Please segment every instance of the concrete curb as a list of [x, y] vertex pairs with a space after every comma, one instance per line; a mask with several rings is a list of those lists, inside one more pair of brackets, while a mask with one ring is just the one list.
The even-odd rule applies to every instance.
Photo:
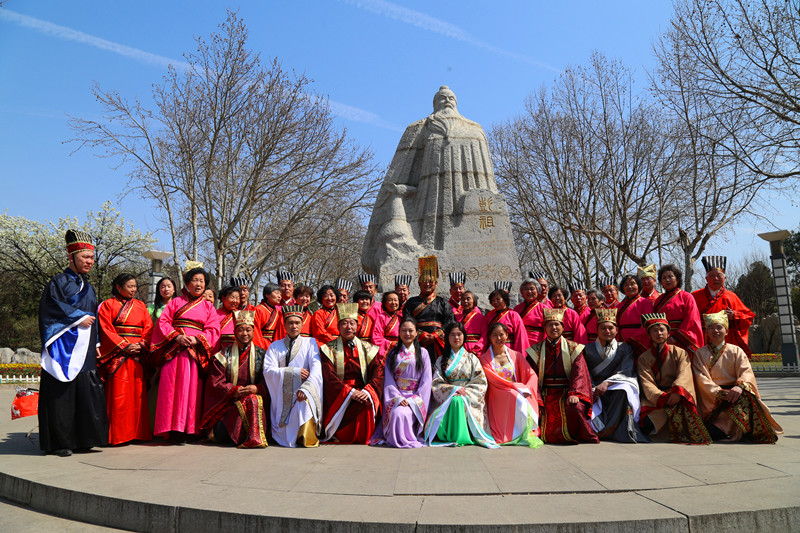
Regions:
[[[655, 533], [703, 531], [793, 531], [800, 520], [800, 505], [787, 507], [696, 515], [688, 515], [673, 509], [675, 516], [649, 519], [566, 523], [562, 522], [518, 522], [512, 519], [505, 523], [442, 523], [441, 516], [430, 523], [421, 508], [416, 523], [369, 522], [289, 517], [233, 512], [184, 506], [174, 506], [130, 500], [51, 486], [0, 472], [0, 496], [47, 514], [84, 523], [127, 530], [164, 533], [217, 532], [222, 530], [287, 532], [300, 531], [332, 533], [336, 532], [441, 533], [453, 531], [466, 532], [501, 532], [513, 527], [514, 531], [537, 533], [556, 531], [565, 533], [578, 532], [602, 533], [651, 531]], [[590, 494], [561, 494], [557, 498], [572, 498], [576, 509], [581, 507], [580, 501], [598, 495]], [[605, 493], [605, 497], [641, 495], [648, 499], [655, 491]], [[464, 497], [433, 496], [424, 498], [426, 504], [435, 508], [444, 500]], [[530, 500], [531, 507], [537, 508], [537, 495], [516, 497]], [[478, 504], [484, 496], [466, 497]], [[444, 509], [451, 507], [445, 503]]]

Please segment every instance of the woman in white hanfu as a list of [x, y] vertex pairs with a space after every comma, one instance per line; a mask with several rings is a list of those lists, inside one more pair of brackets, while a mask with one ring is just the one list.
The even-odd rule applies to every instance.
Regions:
[[447, 327], [445, 334], [450, 348], [435, 362], [431, 398], [431, 412], [425, 425], [425, 442], [429, 445], [441, 445], [458, 446], [476, 444], [489, 448], [499, 448], [491, 435], [485, 413], [485, 396], [488, 384], [479, 359], [474, 355], [464, 349], [466, 334], [463, 324], [456, 322]]
[[271, 398], [270, 413], [272, 437], [279, 445], [287, 447], [317, 447], [322, 413], [322, 372], [318, 345], [314, 338], [301, 336], [303, 321], [304, 307], [299, 305], [289, 305], [282, 308], [287, 336], [283, 339], [272, 343], [267, 351], [264, 362], [264, 378]]

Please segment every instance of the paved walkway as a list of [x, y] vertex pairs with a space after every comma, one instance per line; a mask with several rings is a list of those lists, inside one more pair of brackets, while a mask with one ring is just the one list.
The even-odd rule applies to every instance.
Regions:
[[[498, 530], [514, 525], [521, 531], [611, 531], [791, 531], [800, 525], [800, 378], [762, 378], [759, 382], [761, 393], [786, 432], [775, 445], [718, 444], [705, 447], [667, 444], [627, 445], [605, 442], [598, 445], [561, 446], [547, 445], [538, 450], [516, 447], [488, 450], [476, 447], [400, 450], [359, 446], [324, 445], [317, 449], [240, 450], [212, 445], [171, 446], [159, 443], [123, 446], [62, 458], [39, 453], [35, 418], [0, 421], [0, 496], [49, 514], [103, 526], [141, 531], [294, 531], [298, 529], [320, 531], [397, 531]], [[0, 388], [0, 405], [10, 405], [13, 389]]]

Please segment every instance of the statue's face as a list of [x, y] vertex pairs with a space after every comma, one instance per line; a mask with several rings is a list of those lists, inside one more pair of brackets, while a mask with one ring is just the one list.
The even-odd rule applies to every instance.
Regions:
[[436, 94], [434, 101], [434, 111], [438, 112], [445, 108], [449, 108], [455, 110], [457, 109], [457, 103], [456, 98], [454, 93], [450, 91], [441, 91]]

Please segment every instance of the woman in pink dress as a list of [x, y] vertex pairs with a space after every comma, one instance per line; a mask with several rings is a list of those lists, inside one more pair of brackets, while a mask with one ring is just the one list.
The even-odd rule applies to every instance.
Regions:
[[479, 357], [488, 383], [486, 403], [490, 429], [496, 442], [502, 445], [522, 445], [534, 448], [541, 447], [542, 441], [538, 438], [539, 402], [537, 376], [527, 361], [524, 354], [507, 347], [507, 326], [502, 323], [496, 323], [489, 328], [490, 347]]
[[198, 434], [202, 408], [202, 377], [208, 368], [213, 349], [218, 340], [220, 332], [219, 317], [211, 304], [202, 298], [209, 276], [201, 266], [188, 270], [184, 275], [184, 288], [181, 295], [172, 299], [161, 314], [153, 335], [153, 357], [155, 364], [161, 367], [159, 390], [156, 409], [154, 435], [167, 437], [174, 442], [183, 442], [188, 435]]
[[626, 296], [617, 308], [617, 320], [618, 328], [617, 341], [629, 344], [634, 351], [636, 357], [650, 348], [650, 340], [645, 329], [642, 325], [641, 318], [642, 314], [650, 314], [654, 312], [652, 301], [640, 295], [642, 288], [642, 281], [636, 276], [630, 274], [623, 277], [619, 286], [621, 292]]
[[488, 329], [487, 334], [495, 323], [501, 323], [505, 325], [507, 329], [508, 343], [509, 347], [518, 352], [524, 353], [530, 345], [528, 339], [525, 327], [520, 316], [514, 310], [509, 307], [510, 300], [508, 291], [501, 289], [496, 289], [489, 294], [490, 303], [494, 309], [486, 315], [486, 321]]
[[400, 301], [398, 293], [394, 291], [388, 291], [383, 294], [381, 309], [376, 315], [372, 331], [371, 343], [379, 347], [379, 355], [383, 356], [392, 348], [397, 344], [399, 337], [399, 324], [401, 319], [400, 306]]

